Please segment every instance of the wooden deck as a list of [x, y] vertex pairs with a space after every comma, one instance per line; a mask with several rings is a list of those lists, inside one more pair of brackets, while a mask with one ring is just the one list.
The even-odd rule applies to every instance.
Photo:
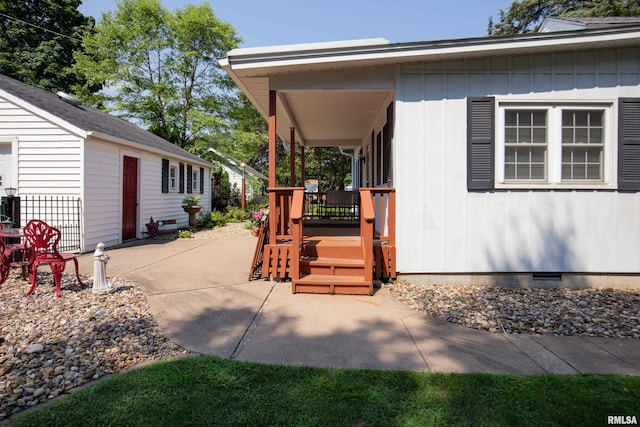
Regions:
[[[372, 294], [374, 279], [385, 280], [395, 278], [395, 239], [382, 232], [376, 232], [374, 199], [370, 194], [370, 190], [366, 190], [359, 226], [347, 226], [343, 223], [336, 227], [314, 224], [308, 224], [303, 221], [302, 189], [282, 189], [276, 194], [271, 194], [270, 206], [275, 206], [275, 211], [271, 210], [269, 224], [261, 233], [254, 261], [260, 259], [260, 272], [262, 277], [284, 280], [291, 280], [293, 293], [302, 292], [336, 294]], [[381, 199], [385, 203], [377, 205], [377, 210], [381, 211], [388, 207], [389, 214], [382, 214], [383, 225], [378, 224], [378, 230], [393, 230], [395, 215], [393, 211], [393, 198]], [[386, 190], [380, 194], [392, 194], [392, 190]], [[255, 264], [250, 277], [256, 270]]]

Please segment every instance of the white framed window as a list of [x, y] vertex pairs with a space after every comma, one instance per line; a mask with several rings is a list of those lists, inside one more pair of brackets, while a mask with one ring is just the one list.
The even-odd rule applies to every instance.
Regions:
[[192, 191], [195, 192], [199, 192], [200, 190], [199, 186], [200, 182], [199, 171], [197, 168], [193, 168], [192, 173], [191, 179], [192, 181]]
[[169, 191], [178, 191], [178, 167], [175, 165], [170, 165], [169, 170]]
[[551, 187], [566, 188], [593, 188], [612, 187], [614, 183], [614, 140], [613, 103], [560, 103], [554, 104], [501, 102], [498, 108], [496, 136], [496, 187], [511, 188], [547, 188]]

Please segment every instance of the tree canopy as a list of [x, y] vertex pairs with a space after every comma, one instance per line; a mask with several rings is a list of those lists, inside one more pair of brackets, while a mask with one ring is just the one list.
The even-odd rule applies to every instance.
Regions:
[[[116, 10], [104, 13], [95, 27], [95, 33], [83, 39], [85, 51], [76, 53], [75, 72], [87, 78], [87, 84], [76, 86], [74, 92], [86, 102], [113, 111], [146, 127], [151, 131], [183, 148], [194, 150], [194, 144], [199, 138], [215, 133], [225, 125], [225, 116], [230, 104], [229, 97], [233, 97], [233, 85], [219, 67], [216, 58], [236, 47], [241, 40], [231, 25], [218, 19], [208, 3], [189, 5], [171, 12], [163, 7], [160, 0], [118, 0]], [[105, 84], [105, 90], [93, 95], [89, 89], [91, 84]]]
[[594, 17], [617, 16], [640, 16], [640, 0], [593, 0], [589, 1], [579, 0], [515, 0], [507, 10], [499, 10], [499, 21], [494, 23], [490, 17], [489, 21], [488, 34], [492, 36], [519, 34], [536, 31], [545, 17]]
[[[94, 23], [93, 18], [83, 16], [77, 9], [82, 0], [0, 0], [0, 73], [41, 88], [52, 91], [71, 91], [72, 86], [83, 83], [77, 74], [72, 73], [67, 69], [73, 65], [73, 52], [81, 48], [81, 38], [92, 30]], [[97, 89], [94, 87], [88, 87], [89, 91]]]

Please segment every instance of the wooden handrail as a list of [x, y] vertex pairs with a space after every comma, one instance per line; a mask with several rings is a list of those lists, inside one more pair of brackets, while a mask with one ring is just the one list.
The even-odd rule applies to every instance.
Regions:
[[293, 189], [293, 197], [291, 211], [291, 219], [295, 221], [296, 220], [302, 220], [304, 212], [304, 189]]
[[375, 212], [371, 192], [369, 189], [360, 189], [360, 223], [361, 241], [365, 266], [365, 281], [373, 281], [373, 268], [374, 258], [373, 247], [375, 216]]
[[293, 190], [293, 195], [291, 205], [291, 224], [290, 228], [291, 236], [291, 244], [290, 277], [293, 281], [299, 279], [300, 275], [300, 258], [303, 236], [303, 225], [304, 203], [304, 188], [297, 188]]

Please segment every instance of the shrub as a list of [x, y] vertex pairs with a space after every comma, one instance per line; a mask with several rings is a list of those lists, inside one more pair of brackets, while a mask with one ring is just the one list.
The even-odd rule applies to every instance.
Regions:
[[179, 230], [177, 234], [178, 238], [193, 238], [194, 234], [192, 231], [185, 229], [183, 230]]
[[214, 227], [220, 227], [225, 225], [228, 221], [226, 214], [222, 212], [218, 211], [212, 211], [210, 215], [213, 228]]
[[196, 218], [196, 226], [200, 228], [212, 228], [213, 226], [213, 221], [211, 216], [211, 212], [207, 211], [202, 211], [200, 212], [199, 212]]
[[230, 222], [241, 222], [245, 220], [249, 217], [248, 213], [237, 207], [228, 207], [227, 215], [229, 223]]

